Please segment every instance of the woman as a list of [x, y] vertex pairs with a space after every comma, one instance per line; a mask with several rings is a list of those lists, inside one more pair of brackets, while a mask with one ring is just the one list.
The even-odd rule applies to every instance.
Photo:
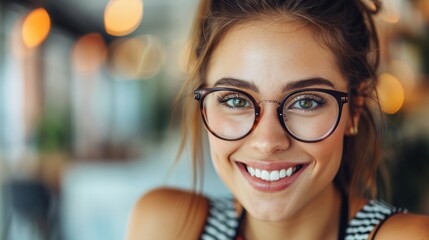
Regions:
[[171, 189], [158, 189], [146, 194], [136, 205], [130, 226], [129, 239], [429, 239], [429, 218], [412, 214], [379, 201], [369, 200], [377, 197], [375, 177], [379, 169], [380, 150], [378, 117], [373, 112], [377, 103], [374, 90], [379, 53], [377, 39], [371, 16], [381, 7], [378, 1], [368, 5], [358, 0], [232, 0], [212, 1], [202, 0], [193, 33], [193, 48], [192, 73], [183, 90], [183, 94], [193, 101], [185, 115], [188, 133], [183, 139], [191, 137], [195, 169], [202, 156], [201, 137], [202, 121], [207, 131], [212, 161], [217, 172], [234, 196], [232, 200], [211, 200], [197, 194]]

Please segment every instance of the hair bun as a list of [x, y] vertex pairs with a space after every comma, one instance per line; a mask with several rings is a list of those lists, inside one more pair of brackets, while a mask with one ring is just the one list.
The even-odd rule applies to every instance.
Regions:
[[365, 9], [369, 12], [373, 14], [376, 14], [380, 12], [382, 7], [382, 4], [380, 0], [360, 0], [360, 1]]

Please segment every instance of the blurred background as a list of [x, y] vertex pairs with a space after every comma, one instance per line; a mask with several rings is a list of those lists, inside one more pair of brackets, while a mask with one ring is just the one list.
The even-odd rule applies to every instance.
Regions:
[[[177, 121], [171, 117], [173, 99], [186, 76], [187, 39], [198, 0], [0, 0], [0, 239], [27, 239], [110, 240], [123, 239], [132, 206], [141, 194], [156, 186], [169, 185], [190, 189], [192, 185], [190, 165], [186, 152], [179, 164], [171, 171], [180, 138]], [[379, 28], [382, 54], [378, 91], [386, 119], [384, 149], [392, 184], [392, 203], [411, 210], [429, 214], [429, 0], [390, 0], [384, 2], [385, 8], [377, 17], [376, 22]], [[207, 162], [203, 192], [213, 196], [229, 194]]]

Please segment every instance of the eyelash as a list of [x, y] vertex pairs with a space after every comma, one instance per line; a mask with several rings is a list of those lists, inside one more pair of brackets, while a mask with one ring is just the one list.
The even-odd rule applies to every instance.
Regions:
[[289, 106], [293, 106], [300, 101], [305, 100], [313, 101], [317, 103], [317, 104], [316, 108], [312, 109], [305, 109], [306, 111], [311, 110], [315, 110], [318, 108], [319, 108], [326, 103], [326, 99], [321, 96], [313, 95], [300, 95], [295, 97], [294, 97], [290, 104], [287, 105]]
[[253, 105], [251, 100], [246, 96], [238, 93], [226, 93], [217, 97], [218, 102], [222, 104], [231, 109], [237, 109], [237, 107], [230, 106], [226, 104], [225, 103], [232, 99], [241, 99], [247, 102], [252, 106]]

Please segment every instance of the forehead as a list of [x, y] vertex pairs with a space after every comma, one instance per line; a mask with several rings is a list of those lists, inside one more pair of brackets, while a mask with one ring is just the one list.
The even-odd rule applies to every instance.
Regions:
[[282, 22], [264, 21], [253, 21], [240, 24], [231, 29], [224, 37], [214, 51], [210, 59], [208, 68], [207, 83], [209, 86], [214, 84], [218, 79], [225, 77], [230, 77], [242, 79], [253, 82], [257, 85], [265, 85], [275, 87], [279, 84], [302, 79], [318, 77], [326, 78], [333, 82], [334, 86], [339, 89], [347, 87], [347, 84], [339, 70], [337, 63], [334, 56], [331, 51], [316, 40], [311, 30], [303, 24]]

